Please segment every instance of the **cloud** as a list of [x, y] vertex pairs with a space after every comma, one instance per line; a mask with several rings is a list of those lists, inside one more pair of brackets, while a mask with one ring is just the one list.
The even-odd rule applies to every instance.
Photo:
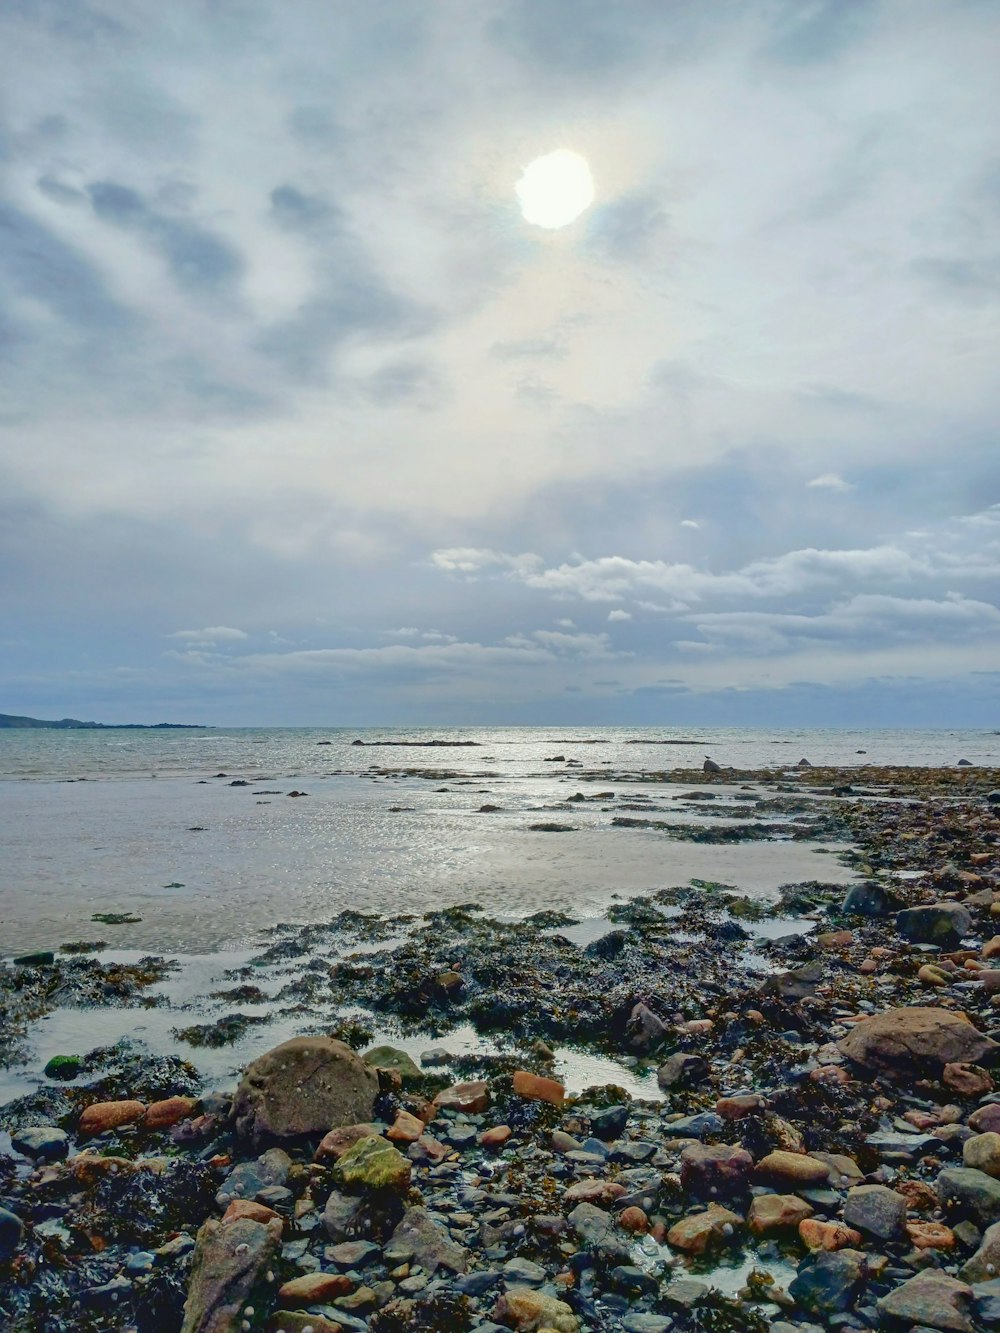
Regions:
[[234, 643], [248, 640], [248, 634], [240, 629], [227, 626], [214, 626], [199, 630], [177, 630], [166, 637], [197, 642], [201, 644]]
[[853, 489], [852, 485], [846, 481], [838, 473], [828, 472], [814, 477], [806, 483], [807, 487], [813, 489], [824, 489], [840, 493], [844, 493]]
[[608, 622], [621, 622], [628, 621], [632, 619], [631, 613], [620, 608], [617, 608], [608, 613]]

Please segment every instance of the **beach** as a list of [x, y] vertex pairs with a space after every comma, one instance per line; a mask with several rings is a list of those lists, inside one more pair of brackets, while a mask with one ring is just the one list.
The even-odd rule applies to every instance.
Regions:
[[0, 1309], [14, 1329], [555, 1329], [663, 1333], [673, 1329], [993, 1327], [994, 1223], [1000, 1221], [1000, 1097], [994, 1090], [1000, 862], [1000, 770], [991, 733], [905, 736], [758, 736], [602, 734], [487, 736], [466, 732], [224, 735], [192, 764], [179, 738], [85, 738], [75, 751], [22, 747], [0, 767], [7, 837], [18, 884], [4, 899], [3, 1027]]

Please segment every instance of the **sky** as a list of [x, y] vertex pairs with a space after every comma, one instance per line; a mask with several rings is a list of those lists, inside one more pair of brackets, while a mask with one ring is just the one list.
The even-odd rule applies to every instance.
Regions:
[[[986, 0], [305, 0], [279, 5], [260, 0], [6, 0], [0, 10], [0, 711], [40, 716], [249, 725], [643, 724], [1000, 726], [1000, 91], [1000, 7]], [[560, 149], [587, 159], [595, 200], [570, 225], [547, 229], [525, 219], [515, 188], [530, 162]]]

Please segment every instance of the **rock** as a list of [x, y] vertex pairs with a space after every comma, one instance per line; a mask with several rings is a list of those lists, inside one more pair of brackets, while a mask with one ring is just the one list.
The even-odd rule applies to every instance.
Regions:
[[994, 1082], [991, 1076], [982, 1068], [974, 1064], [954, 1062], [945, 1065], [942, 1075], [942, 1081], [949, 1089], [966, 1097], [978, 1097], [994, 1090]]
[[945, 947], [957, 946], [963, 937], [972, 932], [972, 919], [967, 909], [959, 903], [942, 902], [904, 909], [896, 914], [896, 928], [903, 937], [914, 943], [936, 944]]
[[370, 1120], [379, 1088], [377, 1074], [343, 1043], [328, 1037], [295, 1037], [261, 1056], [247, 1067], [234, 1099], [233, 1114], [237, 1135], [256, 1143], [272, 1139], [294, 1139], [326, 1132], [332, 1128]]
[[864, 1180], [864, 1174], [853, 1159], [845, 1155], [814, 1150], [810, 1155], [814, 1159], [827, 1165], [829, 1172], [829, 1182], [835, 1189], [845, 1189]]
[[629, 1106], [622, 1104], [618, 1104], [606, 1108], [594, 1114], [590, 1121], [590, 1129], [591, 1135], [603, 1141], [610, 1142], [617, 1140], [625, 1131], [629, 1118]]
[[347, 1275], [322, 1272], [313, 1272], [285, 1282], [278, 1290], [277, 1294], [279, 1303], [288, 1308], [300, 1308], [327, 1303], [337, 1297], [344, 1296], [353, 1290], [354, 1284]]
[[709, 1071], [707, 1062], [699, 1055], [687, 1052], [675, 1052], [657, 1069], [657, 1080], [661, 1089], [667, 1090], [676, 1087], [693, 1087], [707, 1078]]
[[1000, 1133], [1000, 1102], [991, 1102], [980, 1107], [969, 1116], [968, 1125], [975, 1133], [996, 1132]]
[[80, 1057], [75, 1055], [56, 1055], [46, 1063], [43, 1072], [47, 1078], [62, 1081], [70, 1081], [78, 1076], [82, 1067], [82, 1061]]
[[361, 1139], [379, 1135], [380, 1131], [376, 1125], [370, 1122], [338, 1127], [328, 1132], [319, 1143], [314, 1158], [317, 1162], [327, 1159], [337, 1160]]
[[714, 774], [723, 772], [721, 765], [709, 758], [705, 758], [703, 765], [703, 772]]
[[381, 1045], [370, 1048], [361, 1057], [366, 1064], [377, 1069], [384, 1069], [398, 1074], [404, 1084], [421, 1077], [421, 1070], [406, 1052], [388, 1045]]
[[835, 1251], [820, 1251], [800, 1262], [796, 1278], [788, 1285], [788, 1293], [801, 1308], [809, 1313], [824, 1316], [848, 1310], [856, 1304], [867, 1278], [867, 1262], [865, 1254], [852, 1249], [845, 1248]]
[[338, 1159], [333, 1168], [333, 1175], [338, 1184], [349, 1191], [377, 1192], [386, 1190], [404, 1194], [410, 1185], [411, 1162], [386, 1140], [380, 1137], [370, 1136], [359, 1140]]
[[977, 1030], [961, 1012], [939, 1008], [915, 1007], [892, 1009], [857, 1023], [848, 1035], [837, 1043], [841, 1052], [860, 1065], [904, 1076], [927, 1072], [939, 1074], [946, 1064], [962, 1062], [980, 1063], [992, 1061], [1000, 1047]]
[[924, 964], [918, 969], [917, 978], [922, 984], [937, 988], [948, 987], [952, 982], [953, 978], [940, 968], [932, 964]]
[[563, 1085], [554, 1080], [533, 1074], [527, 1071], [516, 1071], [513, 1076], [513, 1092], [524, 1100], [544, 1102], [556, 1106], [561, 1106], [565, 1099], [565, 1091]]
[[952, 1230], [940, 1223], [920, 1221], [906, 1223], [906, 1234], [914, 1248], [919, 1250], [928, 1249], [951, 1251], [956, 1246], [956, 1236]]
[[834, 1251], [849, 1247], [853, 1249], [862, 1244], [863, 1239], [860, 1233], [839, 1222], [822, 1221], [814, 1218], [806, 1218], [798, 1224], [799, 1237], [810, 1250], [819, 1250]]
[[963, 1159], [965, 1166], [981, 1171], [994, 1178], [1000, 1178], [1000, 1134], [993, 1132], [985, 1132], [966, 1140], [963, 1146]]
[[143, 1119], [143, 1128], [155, 1130], [170, 1128], [185, 1119], [189, 1118], [197, 1105], [197, 1100], [191, 1097], [175, 1096], [152, 1103], [147, 1107]]
[[953, 1330], [957, 1333], [972, 1333], [973, 1326], [968, 1311], [973, 1293], [969, 1286], [942, 1272], [930, 1269], [920, 1272], [876, 1302], [879, 1312], [889, 1317], [936, 1330]]
[[750, 1173], [753, 1169], [753, 1158], [742, 1146], [717, 1145], [709, 1146], [698, 1143], [683, 1149], [680, 1159], [680, 1174], [682, 1187], [697, 1198], [735, 1195], [745, 1191]]
[[807, 1188], [827, 1183], [831, 1168], [825, 1163], [803, 1154], [777, 1150], [762, 1158], [757, 1164], [755, 1175], [762, 1182], [777, 1187]]
[[273, 1312], [267, 1327], [269, 1333], [343, 1333], [343, 1324], [335, 1322], [313, 1312], [309, 1313], [285, 1310]]
[[573, 1205], [583, 1202], [599, 1206], [610, 1207], [619, 1198], [628, 1192], [625, 1186], [616, 1181], [597, 1179], [584, 1179], [573, 1184], [566, 1189], [563, 1196], [564, 1204]]
[[0, 1206], [0, 1261], [6, 1261], [14, 1254], [22, 1239], [24, 1230], [22, 1221], [16, 1214]]
[[100, 1102], [91, 1104], [82, 1113], [77, 1128], [77, 1138], [89, 1138], [129, 1124], [135, 1123], [143, 1118], [146, 1109], [142, 1102], [131, 1100]]
[[279, 1252], [282, 1228], [279, 1220], [262, 1224], [246, 1217], [225, 1224], [212, 1220], [205, 1222], [198, 1233], [181, 1333], [228, 1333], [239, 1328], [243, 1310], [254, 1286], [275, 1260]]
[[1000, 1221], [987, 1227], [980, 1242], [979, 1247], [973, 1255], [960, 1270], [961, 1277], [967, 1282], [974, 1283], [989, 1281], [1000, 1277]]
[[796, 1003], [801, 1000], [815, 995], [817, 988], [824, 976], [823, 963], [813, 961], [805, 964], [800, 967], [769, 977], [759, 988], [762, 994], [775, 994], [789, 1003]]
[[386, 1138], [392, 1142], [412, 1143], [418, 1140], [424, 1132], [424, 1125], [422, 1121], [407, 1111], [400, 1109], [397, 1113], [394, 1123], [387, 1132]]
[[534, 1287], [541, 1286], [546, 1280], [546, 1271], [543, 1266], [523, 1258], [513, 1258], [503, 1265], [504, 1280], [508, 1287], [513, 1286], [525, 1286]]
[[751, 1204], [747, 1220], [749, 1228], [755, 1235], [763, 1235], [772, 1231], [792, 1227], [797, 1228], [801, 1222], [811, 1217], [813, 1210], [811, 1206], [795, 1195], [766, 1194], [755, 1197]]
[[935, 1186], [942, 1204], [956, 1206], [960, 1212], [968, 1215], [981, 1226], [988, 1226], [1000, 1219], [1000, 1182], [978, 1170], [962, 1167], [949, 1167], [939, 1172]]
[[391, 1265], [414, 1261], [432, 1275], [439, 1266], [456, 1273], [465, 1273], [468, 1262], [468, 1252], [450, 1239], [446, 1231], [436, 1223], [429, 1212], [424, 1207], [412, 1207], [407, 1209], [383, 1250], [385, 1261]]
[[884, 1241], [895, 1239], [903, 1233], [906, 1219], [907, 1203], [903, 1196], [882, 1185], [860, 1185], [849, 1190], [843, 1212], [844, 1221], [847, 1225]]
[[626, 1028], [626, 1039], [631, 1049], [642, 1052], [648, 1052], [663, 1043], [667, 1038], [669, 1030], [667, 1025], [650, 1009], [644, 1003], [640, 1002], [633, 1007]]
[[434, 1099], [434, 1106], [440, 1109], [445, 1109], [468, 1114], [480, 1114], [488, 1108], [490, 1101], [490, 1092], [486, 1081], [472, 1081], [454, 1085], [439, 1092]]
[[842, 904], [842, 912], [847, 915], [855, 915], [873, 918], [888, 916], [899, 909], [900, 899], [876, 881], [852, 885], [848, 890]]
[[251, 1199], [237, 1199], [228, 1204], [222, 1219], [223, 1224], [245, 1218], [265, 1224], [273, 1220], [282, 1221], [279, 1214], [266, 1205]]
[[569, 1306], [551, 1296], [527, 1289], [514, 1289], [501, 1295], [492, 1312], [492, 1317], [507, 1327], [517, 1330], [521, 1333], [533, 1333], [537, 1330], [550, 1330], [554, 1333], [578, 1333], [580, 1322]]
[[69, 1150], [69, 1138], [65, 1131], [51, 1126], [28, 1127], [12, 1135], [12, 1145], [15, 1150], [25, 1156], [42, 1161], [53, 1161], [65, 1158]]
[[479, 1134], [479, 1142], [481, 1146], [488, 1149], [497, 1150], [503, 1147], [511, 1137], [512, 1132], [509, 1126], [505, 1125], [491, 1127]]
[[713, 1112], [702, 1112], [689, 1116], [682, 1117], [666, 1124], [665, 1132], [669, 1137], [701, 1139], [709, 1135], [720, 1133], [724, 1127], [722, 1117]]
[[750, 1115], [760, 1113], [765, 1107], [765, 1099], [756, 1093], [719, 1098], [715, 1104], [715, 1112], [727, 1120], [738, 1120]]
[[231, 1170], [217, 1193], [216, 1200], [220, 1207], [224, 1207], [233, 1200], [241, 1198], [255, 1198], [264, 1190], [273, 1186], [285, 1186], [292, 1165], [291, 1158], [280, 1149], [270, 1149], [254, 1161], [240, 1163]]
[[717, 1204], [712, 1203], [704, 1211], [686, 1216], [669, 1229], [666, 1237], [668, 1244], [689, 1254], [702, 1255], [710, 1248], [734, 1242], [744, 1221], [740, 1216]]
[[990, 1329], [1000, 1326], [1000, 1280], [993, 1280], [988, 1282], [976, 1284], [973, 1288], [973, 1301], [976, 1316], [980, 1322]]
[[650, 1227], [649, 1218], [643, 1208], [632, 1205], [622, 1210], [617, 1216], [618, 1225], [629, 1234], [640, 1235], [646, 1234]]
[[14, 957], [12, 961], [16, 966], [51, 966], [55, 962], [54, 952], [43, 950]]

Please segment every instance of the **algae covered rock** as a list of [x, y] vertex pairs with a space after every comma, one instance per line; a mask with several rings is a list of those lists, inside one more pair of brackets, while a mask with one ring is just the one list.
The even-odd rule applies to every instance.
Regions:
[[365, 1063], [373, 1068], [387, 1070], [398, 1075], [403, 1083], [422, 1078], [422, 1071], [405, 1051], [388, 1045], [374, 1046], [363, 1054], [362, 1058]]
[[233, 1113], [236, 1131], [242, 1137], [258, 1143], [270, 1139], [293, 1139], [326, 1132], [333, 1128], [371, 1120], [379, 1086], [377, 1073], [344, 1043], [328, 1037], [298, 1037], [288, 1041], [259, 1057], [247, 1067], [234, 1099]]
[[333, 1169], [334, 1178], [342, 1188], [354, 1191], [375, 1192], [389, 1190], [403, 1194], [410, 1186], [411, 1162], [386, 1140], [377, 1136], [369, 1136], [359, 1140], [338, 1159]]

